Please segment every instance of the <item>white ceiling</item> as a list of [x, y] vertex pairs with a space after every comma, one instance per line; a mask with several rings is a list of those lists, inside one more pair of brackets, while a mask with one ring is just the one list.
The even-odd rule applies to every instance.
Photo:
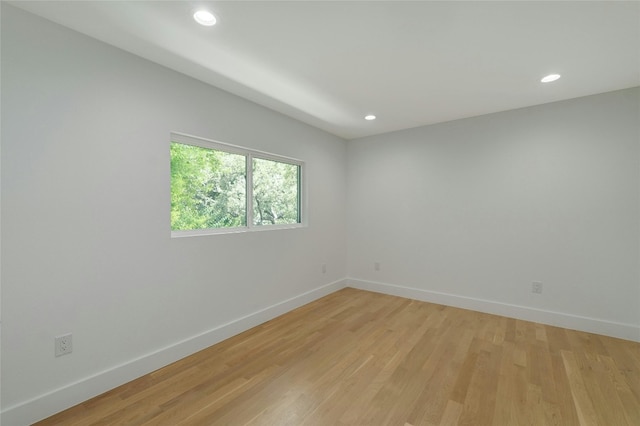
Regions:
[[[620, 89], [640, 85], [640, 2], [540, 2], [314, 1], [56, 1], [10, 2], [21, 8], [325, 130], [348, 139]], [[215, 27], [201, 27], [191, 19], [195, 8], [205, 6], [219, 18]], [[540, 77], [553, 72], [564, 76], [555, 83], [541, 84]], [[371, 112], [379, 117], [375, 122], [365, 121], [362, 117]]]

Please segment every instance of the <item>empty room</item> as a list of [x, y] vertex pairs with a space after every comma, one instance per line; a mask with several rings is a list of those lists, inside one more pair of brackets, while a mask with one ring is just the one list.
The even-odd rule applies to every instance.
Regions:
[[640, 424], [640, 2], [264, 1], [1, 1], [0, 136], [1, 270], [0, 422], [2, 426], [47, 425], [471, 425], [475, 426], [574, 425], [632, 426]]

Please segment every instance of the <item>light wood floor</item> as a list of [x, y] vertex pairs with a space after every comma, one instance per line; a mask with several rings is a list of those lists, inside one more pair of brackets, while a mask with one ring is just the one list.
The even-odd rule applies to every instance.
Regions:
[[347, 288], [344, 289], [45, 420], [38, 425], [380, 425], [489, 425], [506, 426], [529, 425], [598, 425], [609, 426], [640, 425], [640, 344], [633, 342]]

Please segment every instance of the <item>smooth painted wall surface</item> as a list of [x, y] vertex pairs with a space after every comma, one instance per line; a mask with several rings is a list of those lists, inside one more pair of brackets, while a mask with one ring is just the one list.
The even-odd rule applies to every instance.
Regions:
[[[639, 273], [640, 201], [640, 89], [637, 88], [423, 127], [348, 142], [348, 274], [365, 288], [392, 289], [394, 285], [419, 290], [425, 294], [454, 296], [446, 300], [462, 300], [464, 306], [479, 307], [489, 304], [505, 304], [613, 323], [629, 329], [640, 341], [640, 277]], [[543, 282], [543, 294], [531, 294], [532, 281]]]
[[[19, 10], [2, 3], [2, 369], [2, 407], [11, 407], [55, 390], [345, 277], [346, 273], [346, 141], [242, 99]], [[309, 224], [308, 228], [170, 239], [169, 136], [174, 130], [307, 161]], [[54, 358], [54, 336], [73, 332], [73, 354]]]
[[[121, 371], [114, 380], [126, 380], [150, 355], [278, 305], [350, 277], [362, 283], [377, 283], [384, 290], [396, 285], [478, 301], [506, 304], [640, 327], [640, 211], [639, 88], [446, 123], [347, 142], [281, 115], [2, 3], [2, 130], [1, 187], [2, 219], [2, 406], [19, 418], [52, 413], [71, 402], [88, 398], [84, 391], [112, 371]], [[309, 198], [309, 227], [302, 229], [171, 239], [169, 228], [169, 132], [182, 132], [306, 160]], [[73, 332], [74, 353], [58, 358], [53, 357], [53, 337]], [[531, 294], [531, 281], [543, 282], [543, 294]]]

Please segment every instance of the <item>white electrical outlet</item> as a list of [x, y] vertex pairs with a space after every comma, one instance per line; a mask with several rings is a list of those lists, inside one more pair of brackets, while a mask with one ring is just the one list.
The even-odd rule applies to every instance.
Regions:
[[376, 271], [380, 271], [380, 262], [376, 262], [378, 261], [374, 262], [374, 270]]
[[541, 294], [542, 294], [543, 289], [543, 285], [542, 282], [539, 282], [535, 281], [533, 282], [532, 283], [532, 290], [531, 288], [532, 293]]
[[56, 357], [71, 353], [72, 351], [72, 334], [71, 333], [55, 337], [55, 355]]
[[327, 266], [328, 265], [324, 264], [322, 266], [322, 272], [323, 274], [327, 272]]

